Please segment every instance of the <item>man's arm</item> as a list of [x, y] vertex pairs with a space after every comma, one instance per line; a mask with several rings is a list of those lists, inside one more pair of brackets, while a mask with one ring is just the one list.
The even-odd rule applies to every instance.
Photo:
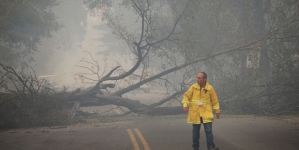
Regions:
[[218, 97], [214, 89], [215, 88], [212, 88], [211, 93], [211, 98], [213, 110], [215, 110], [217, 119], [221, 118], [220, 117], [220, 106], [219, 102]]
[[188, 91], [184, 93], [182, 102], [183, 106], [184, 113], [185, 112], [189, 111], [188, 110], [188, 105], [191, 99], [193, 94], [193, 90], [192, 85], [188, 90]]

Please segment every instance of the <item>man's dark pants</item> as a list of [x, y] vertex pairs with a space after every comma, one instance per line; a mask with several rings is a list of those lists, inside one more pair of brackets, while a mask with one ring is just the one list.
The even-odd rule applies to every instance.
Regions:
[[[215, 145], [213, 141], [212, 127], [212, 123], [203, 123], [206, 136], [207, 144], [208, 149], [210, 147], [216, 148], [215, 147]], [[201, 124], [193, 124], [193, 131], [192, 129], [193, 137], [193, 143], [192, 145], [194, 149], [198, 149], [199, 147], [200, 130]]]

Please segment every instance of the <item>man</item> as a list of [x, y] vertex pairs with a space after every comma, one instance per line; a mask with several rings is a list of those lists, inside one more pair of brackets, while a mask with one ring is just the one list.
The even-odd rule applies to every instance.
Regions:
[[207, 144], [208, 150], [212, 150], [216, 149], [213, 140], [212, 127], [212, 123], [214, 119], [213, 110], [215, 110], [217, 119], [221, 118], [220, 117], [220, 108], [218, 98], [216, 93], [214, 89], [207, 81], [207, 74], [204, 72], [200, 72], [197, 77], [197, 83], [194, 84], [190, 87], [188, 91], [184, 93], [183, 100], [182, 99], [183, 108], [185, 112], [189, 111], [188, 114], [187, 122], [191, 124], [192, 124], [193, 128], [192, 132], [193, 134], [193, 142], [192, 147], [193, 145], [194, 150], [198, 150], [199, 148], [199, 140], [200, 134], [199, 136], [201, 124], [203, 124], [204, 127], [207, 140]]

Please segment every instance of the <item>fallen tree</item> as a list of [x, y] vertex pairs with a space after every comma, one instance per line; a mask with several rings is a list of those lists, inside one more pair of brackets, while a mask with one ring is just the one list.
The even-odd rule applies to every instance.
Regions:
[[[116, 66], [103, 76], [87, 67], [81, 66], [90, 71], [98, 77], [97, 79], [92, 79], [84, 75], [79, 75], [80, 77], [94, 82], [93, 86], [85, 89], [78, 89], [63, 94], [62, 100], [74, 114], [81, 107], [112, 105], [120, 106], [127, 108], [130, 112], [142, 114], [174, 114], [182, 112], [181, 107], [158, 107], [174, 99], [181, 100], [181, 96], [192, 83], [187, 80], [190, 78], [182, 79], [179, 89], [171, 85], [172, 82], [166, 78], [161, 78], [179, 71], [188, 74], [190, 70], [200, 62], [204, 62], [210, 60], [217, 60], [218, 57], [236, 52], [251, 50], [261, 45], [261, 43], [266, 43], [281, 29], [276, 29], [265, 33], [259, 38], [236, 46], [224, 49], [219, 48], [206, 50], [206, 53], [200, 53], [196, 54], [197, 51], [191, 52], [197, 56], [188, 57], [183, 61], [174, 61], [172, 66], [167, 68], [160, 72], [144, 78], [146, 67], [146, 63], [151, 54], [158, 49], [162, 49], [165, 43], [170, 42], [176, 43], [175, 36], [179, 24], [187, 9], [190, 1], [187, 1], [184, 7], [180, 12], [178, 16], [174, 17], [173, 26], [168, 30], [167, 34], [156, 34], [155, 24], [151, 20], [151, 1], [146, 1], [143, 3], [132, 1], [132, 6], [137, 15], [141, 28], [139, 31], [139, 36], [133, 36], [126, 31], [121, 24], [116, 22], [108, 11], [104, 14], [109, 26], [115, 34], [125, 41], [132, 52], [137, 58], [133, 67], [128, 70], [122, 70], [120, 66]], [[266, 114], [273, 113], [270, 107], [277, 107], [275, 102], [287, 93], [292, 93], [294, 96], [298, 90], [295, 85], [294, 91], [290, 90], [278, 93], [279, 89], [284, 89], [289, 84], [293, 82], [298, 84], [298, 76], [295, 75], [289, 80], [283, 84], [276, 84], [252, 85], [244, 82], [244, 86], [240, 88], [237, 81], [239, 77], [236, 74], [236, 78], [231, 82], [229, 86], [234, 86], [233, 88], [229, 88], [229, 92], [223, 90], [221, 100], [228, 109], [227, 103], [235, 110], [241, 110], [251, 112], [258, 110]], [[123, 95], [139, 88], [148, 83], [157, 82], [157, 80], [163, 80], [165, 85], [168, 84], [175, 90], [166, 97], [155, 103], [147, 105], [138, 100], [123, 97]], [[24, 87], [22, 91], [32, 93], [32, 95], [39, 95], [40, 90], [30, 89], [40, 86], [28, 86], [31, 85], [39, 85], [37, 80], [32, 76], [27, 76], [21, 75], [8, 66], [1, 65], [5, 76], [9, 74], [15, 77]], [[136, 70], [142, 70], [141, 75], [138, 73], [139, 82], [118, 89], [117, 81], [123, 80], [128, 77], [135, 74]], [[256, 99], [266, 101], [262, 108], [259, 104], [251, 102]], [[89, 52], [92, 62], [85, 62], [94, 65], [98, 68], [98, 62], [94, 60]], [[247, 94], [250, 90], [259, 92]], [[239, 99], [238, 94], [245, 97]], [[251, 77], [244, 81], [252, 80]], [[293, 103], [287, 104], [296, 104], [297, 100]], [[195, 71], [200, 69], [195, 67]], [[293, 107], [292, 110], [296, 111]], [[269, 100], [263, 100], [267, 98]], [[241, 100], [237, 102], [235, 100]]]
[[[225, 54], [237, 51], [246, 50], [250, 47], [265, 40], [267, 37], [265, 36], [258, 40], [252, 41], [233, 48], [215, 52], [212, 49], [209, 54], [186, 62], [175, 66], [158, 73], [147, 78], [141, 78], [140, 82], [131, 85], [108, 93], [103, 92], [108, 88], [113, 88], [117, 85], [109, 83], [105, 85], [105, 82], [121, 80], [133, 74], [141, 65], [145, 58], [147, 58], [151, 50], [160, 46], [164, 42], [173, 40], [172, 37], [176, 30], [179, 21], [188, 7], [189, 0], [183, 10], [175, 20], [173, 26], [168, 34], [159, 39], [153, 38], [151, 30], [153, 25], [149, 19], [150, 3], [148, 0], [145, 6], [139, 6], [137, 2], [133, 1], [132, 2], [133, 7], [138, 14], [137, 18], [140, 18], [141, 32], [140, 30], [139, 40], [135, 40], [128, 33], [123, 30], [119, 31], [121, 27], [115, 23], [110, 14], [104, 14], [108, 21], [108, 23], [112, 29], [114, 31], [126, 41], [134, 54], [136, 54], [137, 60], [132, 68], [116, 76], [112, 76], [114, 72], [121, 67], [117, 66], [104, 76], [99, 78], [95, 85], [83, 90], [78, 89], [70, 93], [67, 97], [68, 101], [76, 101], [80, 103], [80, 106], [88, 107], [89, 106], [102, 106], [111, 104], [128, 108], [130, 112], [137, 113], [159, 113], [159, 111], [163, 112], [163, 109], [167, 109], [175, 113], [179, 112], [172, 109], [181, 110], [181, 107], [173, 108], [156, 108], [159, 106], [167, 102], [176, 98], [181, 99], [181, 95], [186, 91], [188, 84], [183, 83], [180, 89], [176, 89], [176, 91], [164, 99], [156, 103], [149, 105], [142, 104], [138, 100], [134, 100], [122, 97], [122, 95], [134, 90], [147, 83], [152, 82], [166, 75], [173, 73], [191, 65]], [[82, 78], [89, 79], [88, 77], [81, 75]], [[93, 56], [89, 53], [91, 57]]]
[[[173, 99], [181, 99], [181, 96], [191, 83], [186, 83], [188, 79], [181, 79], [180, 88], [174, 88], [175, 92], [168, 97], [156, 103], [150, 105], [146, 105], [138, 102], [138, 100], [134, 100], [122, 97], [122, 95], [132, 91], [147, 83], [154, 82], [178, 71], [180, 71], [186, 74], [190, 74], [190, 68], [198, 71], [200, 67], [195, 67], [201, 62], [211, 62], [211, 60], [218, 61], [219, 56], [227, 57], [228, 55], [239, 54], [234, 52], [242, 52], [236, 59], [242, 58], [252, 51], [257, 51], [263, 46], [266, 57], [271, 57], [272, 50], [271, 46], [275, 46], [276, 43], [271, 40], [278, 38], [281, 39], [289, 39], [289, 36], [285, 37], [280, 33], [289, 33], [287, 26], [292, 26], [296, 30], [298, 26], [294, 27], [296, 23], [296, 18], [289, 18], [289, 23], [280, 24], [265, 31], [260, 29], [265, 27], [261, 26], [263, 20], [259, 20], [260, 22], [251, 26], [247, 25], [242, 26], [246, 29], [250, 28], [254, 31], [258, 30], [258, 33], [248, 30], [241, 39], [237, 37], [230, 39], [233, 44], [228, 44], [226, 39], [215, 39], [220, 43], [231, 46], [212, 45], [211, 49], [201, 50], [194, 49], [190, 52], [182, 49], [184, 55], [179, 55], [186, 58], [182, 61], [175, 61], [175, 56], [172, 60], [172, 66], [163, 68], [164, 70], [147, 78], [142, 78], [142, 75], [148, 66], [144, 65], [147, 61], [149, 54], [151, 54], [159, 49], [167, 49], [163, 53], [170, 53], [175, 51], [165, 48], [169, 42], [176, 43], [178, 48], [181, 46], [177, 40], [177, 36], [176, 29], [180, 27], [186, 29], [181, 26], [190, 22], [179, 24], [182, 19], [185, 21], [192, 17], [194, 12], [197, 8], [196, 6], [197, 2], [187, 0], [185, 5], [179, 5], [184, 7], [174, 7], [178, 5], [172, 4], [174, 14], [180, 14], [174, 20], [173, 26], [168, 28], [171, 30], [161, 30], [162, 34], [158, 35], [152, 20], [151, 8], [157, 1], [136, 1], [132, 0], [131, 4], [137, 14], [137, 17], [140, 22], [141, 29], [137, 40], [127, 31], [124, 28], [110, 13], [103, 13], [109, 26], [116, 35], [126, 42], [132, 53], [136, 55], [137, 60], [134, 66], [129, 71], [125, 71], [117, 76], [111, 76], [120, 66], [116, 67], [104, 76], [98, 79], [95, 85], [83, 91], [79, 91], [70, 95], [70, 99], [74, 101], [80, 101], [81, 106], [100, 106], [110, 104], [126, 107], [132, 112], [139, 113], [152, 112], [149, 110], [159, 109], [163, 109], [158, 107], [162, 104]], [[238, 70], [231, 69], [229, 75], [225, 78], [230, 78], [233, 82], [226, 82], [230, 87], [228, 91], [220, 91], [224, 106], [230, 105], [230, 109], [241, 110], [247, 113], [274, 114], [272, 105], [278, 106], [279, 96], [271, 97], [274, 93], [269, 91], [276, 91], [275, 89], [283, 88], [292, 82], [298, 82], [298, 77], [294, 76], [285, 84], [277, 84], [280, 86], [272, 86], [275, 81], [270, 78], [267, 80], [264, 78], [257, 80], [258, 76], [267, 76], [267, 73], [258, 73], [263, 71], [263, 68], [259, 69], [243, 69], [236, 65]], [[135, 83], [131, 85], [105, 93], [104, 90], [106, 86], [105, 82], [121, 80], [133, 74], [140, 68], [143, 70], [140, 78], [140, 82]], [[269, 26], [273, 26], [277, 23], [275, 19], [270, 18], [266, 20]], [[260, 7], [266, 4], [255, 2], [259, 7], [250, 11], [261, 11]], [[186, 49], [188, 49], [188, 42], [196, 46], [196, 42], [190, 41], [186, 37]], [[270, 63], [266, 66], [265, 70], [271, 67], [272, 71], [277, 68]], [[251, 16], [248, 10], [249, 16], [239, 16], [250, 21]], [[284, 50], [277, 50], [281, 56], [285, 54]], [[276, 12], [268, 12], [269, 15], [277, 16]], [[167, 83], [172, 83], [166, 78], [162, 79]], [[221, 6], [221, 3], [216, 3], [216, 9]], [[292, 112], [296, 112], [296, 108], [292, 107]], [[222, 35], [217, 38], [228, 38]], [[292, 60], [284, 60], [291, 64]], [[290, 55], [297, 55], [293, 51]], [[169, 55], [165, 54], [167, 58], [171, 59]], [[216, 68], [222, 69], [220, 64]], [[296, 35], [292, 35], [291, 38], [296, 38]], [[236, 60], [235, 64], [242, 63]], [[259, 19], [264, 16], [257, 15]], [[197, 27], [190, 30], [196, 31]], [[237, 5], [242, 2], [236, 1]], [[243, 71], [243, 75], [241, 74], [239, 70]], [[224, 50], [219, 47], [226, 47]], [[252, 5], [249, 1], [247, 5]], [[190, 14], [185, 14], [188, 10]], [[245, 76], [244, 73], [250, 73]], [[234, 85], [242, 82], [240, 85]], [[117, 86], [113, 84], [112, 88]], [[181, 28], [178, 32], [182, 32]], [[281, 96], [285, 94], [280, 93]]]

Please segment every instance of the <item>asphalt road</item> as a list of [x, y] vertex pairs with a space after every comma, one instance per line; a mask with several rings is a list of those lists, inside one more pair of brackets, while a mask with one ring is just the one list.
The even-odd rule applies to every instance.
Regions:
[[[87, 124], [75, 125], [63, 127], [47, 127], [32, 129], [23, 129], [4, 131], [0, 131], [0, 149], [6, 150], [7, 149], [12, 150], [16, 149], [29, 150], [84, 150], [165, 150], [191, 150], [192, 138], [191, 132], [192, 126], [186, 123], [185, 115], [181, 116], [164, 116], [154, 117], [140, 116], [118, 119], [104, 123], [96, 122]], [[223, 150], [299, 150], [299, 124], [282, 121], [274, 119], [264, 118], [258, 118], [247, 116], [224, 116], [220, 119], [218, 119], [213, 123], [214, 141], [216, 146]], [[201, 130], [201, 150], [207, 149], [203, 127]]]

